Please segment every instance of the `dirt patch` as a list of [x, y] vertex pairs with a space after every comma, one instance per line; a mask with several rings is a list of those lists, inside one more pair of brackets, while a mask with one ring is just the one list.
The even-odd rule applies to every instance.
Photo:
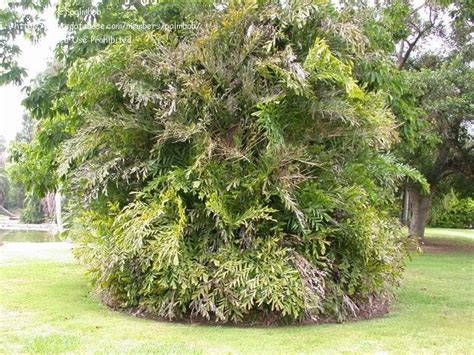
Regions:
[[474, 253], [474, 243], [469, 243], [455, 242], [451, 240], [435, 240], [431, 239], [426, 241], [422, 244], [420, 242], [420, 246], [423, 251], [429, 253]]

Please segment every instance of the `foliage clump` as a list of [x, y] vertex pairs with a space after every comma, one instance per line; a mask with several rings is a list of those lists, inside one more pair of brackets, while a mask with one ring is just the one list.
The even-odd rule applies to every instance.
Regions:
[[440, 198], [435, 199], [428, 223], [430, 227], [453, 228], [460, 228], [462, 229], [474, 227], [474, 199], [469, 197], [462, 198], [452, 191]]
[[116, 307], [131, 307], [169, 319], [196, 318], [222, 322], [263, 320], [311, 321], [368, 315], [384, 306], [402, 271], [405, 249], [399, 223], [389, 218], [386, 209], [393, 201], [397, 182], [406, 175], [417, 178], [416, 172], [396, 162], [388, 152], [397, 137], [393, 115], [386, 107], [386, 95], [381, 91], [369, 91], [354, 78], [353, 67], [372, 55], [363, 31], [338, 13], [329, 2], [280, 2], [262, 1], [206, 8], [181, 15], [200, 24], [199, 30], [165, 31], [133, 34], [131, 44], [114, 44], [74, 63], [67, 76], [68, 92], [54, 105], [61, 108], [45, 125], [68, 126], [67, 138], [57, 151], [57, 174], [72, 201], [77, 218], [69, 229], [78, 244], [75, 253], [86, 263], [105, 302]]

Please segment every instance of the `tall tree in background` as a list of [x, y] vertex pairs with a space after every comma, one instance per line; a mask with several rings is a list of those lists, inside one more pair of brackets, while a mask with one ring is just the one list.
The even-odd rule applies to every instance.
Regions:
[[51, 4], [49, 0], [37, 0], [33, 1], [29, 0], [4, 0], [0, 9], [0, 85], [12, 83], [15, 84], [21, 84], [27, 75], [26, 69], [22, 67], [18, 64], [18, 58], [21, 53], [21, 49], [16, 42], [18, 38], [23, 37], [35, 42], [45, 34], [45, 29], [44, 22], [41, 16], [42, 11]]
[[[402, 109], [399, 116], [404, 124], [402, 128], [402, 140], [399, 150], [406, 162], [420, 170], [429, 182], [431, 191], [428, 195], [415, 185], [408, 183], [405, 197], [409, 200], [411, 219], [409, 223], [410, 233], [423, 239], [433, 197], [448, 191], [442, 187], [458, 188], [460, 184], [454, 182], [464, 181], [460, 190], [472, 195], [474, 172], [473, 130], [474, 110], [474, 72], [472, 66], [474, 55], [474, 46], [472, 39], [474, 12], [468, 2], [458, 1], [439, 3], [425, 3], [415, 8], [410, 6], [405, 20], [408, 35], [399, 42], [397, 56], [399, 69], [404, 71], [405, 84], [407, 89], [401, 98], [404, 103], [413, 107], [411, 111]], [[437, 48], [431, 50], [429, 40], [437, 44]]]
[[6, 141], [4, 137], [0, 135], [0, 207], [2, 207], [3, 209], [5, 199], [9, 186], [8, 176], [7, 175], [5, 169], [5, 162], [6, 156], [5, 158], [6, 148]]
[[15, 217], [12, 213], [5, 208], [5, 201], [10, 188], [10, 182], [5, 168], [6, 154], [6, 141], [4, 137], [0, 135], [0, 214], [5, 215], [11, 217]]
[[402, 220], [409, 225], [410, 233], [422, 239], [433, 196], [450, 190], [444, 187], [467, 189], [458, 183], [462, 180], [466, 186], [472, 186], [473, 132], [472, 127], [473, 113], [472, 66], [473, 54], [472, 31], [473, 8], [465, 1], [425, 2], [419, 4], [403, 1], [376, 2], [374, 6], [349, 2], [344, 10], [360, 20], [372, 47], [379, 49], [355, 66], [358, 79], [371, 90], [383, 90], [389, 93], [389, 103], [397, 119], [400, 139], [396, 152], [408, 164], [419, 169], [430, 183], [431, 193], [424, 192], [420, 185], [407, 182], [405, 186]]
[[40, 223], [44, 221], [44, 215], [41, 201], [44, 195], [34, 193], [25, 187], [25, 183], [35, 179], [33, 169], [38, 162], [30, 161], [22, 161], [26, 164], [23, 165], [17, 164], [24, 159], [28, 151], [34, 135], [35, 129], [35, 121], [28, 115], [24, 113], [22, 121], [22, 127], [21, 131], [17, 133], [9, 148], [9, 160], [16, 163], [9, 166], [8, 172], [11, 183], [11, 187], [8, 201], [11, 206], [21, 209], [20, 220], [25, 223]]
[[431, 67], [425, 67], [418, 71], [412, 71], [410, 78], [410, 85], [416, 98], [417, 104], [421, 111], [419, 118], [424, 124], [423, 129], [419, 132], [417, 144], [413, 150], [405, 152], [405, 156], [412, 165], [417, 167], [425, 176], [430, 185], [431, 193], [423, 194], [420, 190], [412, 186], [410, 190], [410, 197], [412, 212], [410, 227], [410, 233], [423, 238], [425, 226], [428, 219], [433, 196], [443, 192], [443, 185], [458, 187], [453, 182], [463, 181], [465, 186], [460, 187], [472, 195], [472, 188], [474, 180], [474, 143], [473, 139], [474, 107], [474, 72], [469, 63], [461, 54], [454, 57], [443, 60]]
[[[9, 174], [11, 182], [10, 190], [8, 195], [7, 204], [9, 209], [20, 209], [23, 207], [26, 195], [25, 187], [23, 185], [16, 176], [14, 176], [15, 167], [14, 165], [9, 168]], [[10, 155], [14, 151], [19, 149], [23, 149], [23, 147], [30, 143], [33, 138], [34, 131], [34, 127], [35, 121], [28, 115], [24, 114], [22, 120], [22, 127], [21, 131], [16, 134], [15, 139], [11, 143], [9, 147]]]

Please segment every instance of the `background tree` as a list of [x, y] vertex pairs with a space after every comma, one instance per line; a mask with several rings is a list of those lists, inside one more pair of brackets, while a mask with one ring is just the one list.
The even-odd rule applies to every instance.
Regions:
[[15, 42], [18, 37], [24, 37], [34, 42], [41, 38], [45, 33], [45, 26], [41, 14], [44, 9], [50, 5], [50, 0], [5, 0], [2, 4], [2, 8], [0, 8], [0, 56], [2, 59], [0, 62], [0, 85], [11, 83], [17, 84], [21, 84], [27, 74], [25, 69], [18, 64], [18, 57], [21, 53], [21, 49]]
[[5, 170], [6, 141], [4, 137], [0, 135], [0, 205], [2, 213], [3, 214], [5, 214], [4, 207], [5, 198], [6, 198], [9, 187], [9, 184], [8, 177]]
[[419, 5], [409, 1], [378, 2], [373, 6], [349, 2], [344, 11], [360, 19], [371, 45], [378, 50], [360, 62], [356, 70], [359, 79], [371, 90], [386, 90], [389, 94], [389, 103], [397, 119], [400, 139], [396, 152], [406, 163], [419, 169], [430, 183], [431, 192], [427, 195], [419, 185], [407, 182], [405, 186], [402, 221], [409, 225], [410, 234], [423, 238], [432, 198], [454, 189], [471, 194], [464, 186], [472, 186], [472, 113], [472, 66], [473, 50], [471, 37], [473, 13], [467, 2], [460, 1], [448, 2], [425, 2]]
[[424, 111], [420, 116], [426, 126], [420, 133], [418, 143], [413, 152], [405, 152], [405, 157], [425, 175], [431, 187], [431, 194], [424, 194], [417, 189], [412, 187], [410, 191], [410, 197], [413, 214], [410, 226], [410, 231], [417, 236], [424, 237], [424, 229], [429, 216], [429, 212], [433, 196], [443, 193], [443, 186], [448, 185], [452, 188], [457, 186], [451, 182], [453, 178], [463, 179], [468, 195], [472, 195], [472, 189], [474, 178], [474, 143], [472, 134], [474, 118], [474, 72], [469, 62], [460, 55], [442, 62], [433, 68], [425, 68], [411, 74], [411, 86], [417, 98], [418, 106]]
[[[404, 139], [398, 148], [405, 161], [419, 169], [427, 179], [431, 187], [431, 194], [425, 194], [416, 186], [408, 184], [405, 196], [409, 199], [411, 212], [410, 233], [424, 239], [424, 230], [428, 218], [433, 196], [440, 196], [453, 188], [472, 196], [473, 170], [474, 157], [472, 149], [473, 143], [473, 89], [472, 85], [473, 73], [471, 64], [473, 57], [473, 44], [471, 40], [473, 13], [468, 3], [456, 1], [441, 3], [426, 3], [410, 12], [407, 22], [411, 40], [403, 39], [408, 45], [403, 55], [399, 55], [399, 68], [406, 70], [405, 81], [409, 91], [401, 97], [403, 102], [415, 108], [411, 121], [416, 122], [409, 131], [413, 135], [401, 135]], [[437, 53], [426, 49], [427, 41], [439, 42]], [[402, 129], [412, 122], [405, 120]], [[421, 10], [425, 10], [424, 14], [414, 15]], [[405, 116], [402, 109], [400, 116], [403, 120]], [[400, 51], [405, 47], [400, 43]], [[462, 187], [458, 182], [463, 180]]]
[[11, 182], [11, 188], [8, 201], [9, 206], [21, 209], [20, 220], [25, 223], [42, 223], [44, 219], [43, 207], [41, 202], [43, 195], [39, 195], [25, 189], [25, 182], [30, 182], [34, 180], [34, 176], [30, 175], [33, 169], [38, 162], [31, 160], [24, 161], [24, 165], [17, 164], [24, 158], [29, 146], [32, 141], [35, 130], [35, 123], [29, 115], [23, 114], [22, 129], [16, 136], [9, 148], [9, 159], [16, 163], [9, 167], [8, 172]]
[[[14, 178], [10, 178], [11, 182], [9, 193], [5, 204], [8, 209], [22, 209], [24, 201], [26, 196], [26, 192], [24, 187], [18, 179]], [[34, 122], [30, 116], [24, 114], [22, 120], [22, 127], [21, 131], [17, 133], [15, 139], [11, 143], [9, 149], [11, 150], [13, 146], [17, 146], [20, 144], [27, 144], [32, 141], [34, 130]], [[9, 173], [10, 177], [12, 174], [12, 170]]]

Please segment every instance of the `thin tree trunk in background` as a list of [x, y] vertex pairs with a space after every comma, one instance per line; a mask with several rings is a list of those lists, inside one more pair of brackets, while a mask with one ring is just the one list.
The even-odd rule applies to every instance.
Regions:
[[60, 232], [63, 228], [62, 220], [61, 205], [61, 196], [60, 189], [58, 189], [58, 190], [55, 194], [55, 211], [56, 223], [58, 227], [58, 228]]
[[410, 189], [410, 198], [411, 204], [412, 216], [409, 228], [410, 235], [416, 236], [420, 239], [424, 241], [425, 227], [428, 220], [432, 199], [432, 194], [424, 195], [414, 189]]
[[44, 198], [42, 199], [42, 203], [43, 209], [46, 213], [47, 214], [48, 220], [54, 221], [55, 217], [55, 209], [56, 211], [55, 204], [55, 194], [51, 192], [48, 192]]
[[408, 185], [407, 181], [404, 185], [403, 201], [401, 219], [401, 224], [404, 226], [408, 226], [409, 222], [409, 208], [410, 198]]

